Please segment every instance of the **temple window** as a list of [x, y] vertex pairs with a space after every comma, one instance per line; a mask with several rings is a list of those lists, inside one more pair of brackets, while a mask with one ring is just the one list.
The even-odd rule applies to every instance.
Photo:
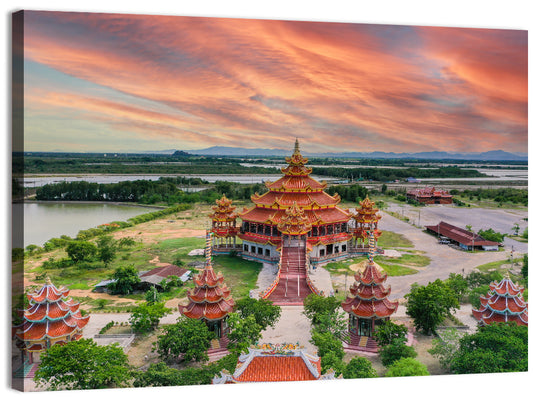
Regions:
[[258, 247], [257, 251], [258, 253], [258, 255], [262, 255], [263, 253], [263, 249], [262, 247]]
[[347, 246], [348, 245], [344, 244], [342, 246], [342, 252], [346, 252], [347, 250]]
[[265, 249], [265, 255], [268, 257], [272, 256], [271, 255], [270, 249]]

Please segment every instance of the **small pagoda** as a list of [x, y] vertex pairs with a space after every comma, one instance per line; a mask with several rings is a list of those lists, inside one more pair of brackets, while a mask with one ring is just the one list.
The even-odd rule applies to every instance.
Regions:
[[216, 200], [217, 206], [212, 208], [214, 212], [208, 216], [211, 218], [212, 222], [211, 230], [214, 236], [213, 252], [219, 254], [229, 252], [236, 249], [236, 238], [239, 231], [236, 225], [237, 216], [234, 212], [236, 207], [232, 205], [232, 200], [228, 199], [224, 193], [221, 198]]
[[362, 273], [358, 272], [354, 275], [355, 280], [354, 284], [350, 287], [350, 293], [341, 305], [344, 310], [349, 314], [349, 327], [350, 339], [349, 346], [355, 347], [356, 349], [375, 352], [377, 351], [377, 342], [372, 338], [375, 328], [389, 319], [392, 314], [397, 310], [399, 304], [398, 301], [390, 301], [388, 298], [391, 292], [390, 286], [384, 288], [384, 284], [387, 278], [387, 274], [380, 272], [373, 259], [375, 251], [375, 239], [373, 233], [368, 231], [369, 238], [370, 250], [368, 258], [368, 262]]
[[79, 340], [82, 336], [82, 331], [89, 321], [90, 316], [83, 316], [79, 309], [80, 303], [68, 298], [69, 290], [63, 286], [60, 290], [54, 286], [48, 277], [46, 281], [39, 291], [27, 294], [30, 303], [23, 313], [23, 323], [14, 327], [14, 335], [17, 347], [19, 347], [30, 363], [40, 362], [40, 354], [51, 346], [65, 344], [71, 341]]
[[179, 311], [184, 316], [193, 319], [203, 320], [207, 325], [210, 331], [213, 331], [218, 338], [226, 337], [227, 329], [226, 319], [229, 313], [233, 312], [233, 307], [235, 303], [231, 295], [230, 289], [223, 282], [224, 278], [220, 272], [216, 274], [212, 266], [212, 257], [211, 253], [212, 233], [208, 233], [206, 239], [206, 262], [204, 270], [197, 276], [193, 278], [195, 286], [194, 290], [187, 293], [189, 303], [185, 306], [179, 304]]
[[[367, 236], [366, 231], [372, 231], [375, 239], [381, 237], [381, 232], [378, 228], [378, 223], [382, 216], [378, 214], [379, 209], [375, 206], [375, 202], [370, 200], [367, 194], [365, 199], [359, 202], [360, 207], [356, 209], [357, 214], [353, 215], [355, 226], [353, 230], [353, 234], [356, 251], [358, 247], [364, 248], [364, 243]], [[358, 245], [360, 241], [361, 245], [359, 247]]]
[[525, 287], [515, 285], [508, 275], [500, 282], [495, 281], [490, 284], [488, 295], [480, 297], [481, 305], [479, 309], [472, 309], [473, 316], [478, 320], [479, 324], [483, 326], [494, 323], [501, 322], [508, 322], [513, 321], [520, 325], [528, 326], [528, 303], [524, 301], [522, 295]]

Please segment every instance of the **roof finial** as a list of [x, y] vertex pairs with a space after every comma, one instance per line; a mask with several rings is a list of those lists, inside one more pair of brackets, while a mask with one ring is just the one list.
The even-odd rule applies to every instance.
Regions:
[[296, 138], [294, 148], [294, 154], [300, 154], [300, 152], [298, 138]]

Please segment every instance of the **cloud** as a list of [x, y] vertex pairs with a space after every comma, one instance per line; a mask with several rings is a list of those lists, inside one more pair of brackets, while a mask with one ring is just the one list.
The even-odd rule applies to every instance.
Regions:
[[[26, 20], [25, 59], [56, 70], [65, 77], [52, 88], [37, 70], [31, 77], [32, 87], [28, 87], [28, 118], [38, 117], [37, 108], [46, 106], [48, 112], [65, 107], [98, 125], [104, 124], [123, 132], [134, 132], [140, 144], [142, 137], [150, 137], [153, 143], [177, 140], [185, 149], [216, 145], [288, 147], [295, 137], [305, 138], [307, 151], [375, 151], [421, 151], [425, 150], [480, 151], [495, 149], [522, 150], [527, 139], [527, 32], [517, 31], [302, 22], [80, 13], [28, 12]], [[73, 79], [86, 82], [85, 89], [73, 83]]]

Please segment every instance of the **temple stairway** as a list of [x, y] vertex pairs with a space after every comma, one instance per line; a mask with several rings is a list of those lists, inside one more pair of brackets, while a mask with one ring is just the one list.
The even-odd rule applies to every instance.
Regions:
[[306, 280], [306, 251], [305, 246], [284, 246], [282, 250], [282, 260], [279, 283], [268, 299], [272, 301], [277, 305], [302, 305], [304, 298], [313, 292], [308, 286]]
[[374, 352], [374, 353], [378, 351], [378, 345], [376, 341], [372, 337], [362, 336], [357, 335], [351, 331], [343, 334], [342, 341], [344, 341], [344, 345], [345, 349], [357, 350], [359, 351]]

